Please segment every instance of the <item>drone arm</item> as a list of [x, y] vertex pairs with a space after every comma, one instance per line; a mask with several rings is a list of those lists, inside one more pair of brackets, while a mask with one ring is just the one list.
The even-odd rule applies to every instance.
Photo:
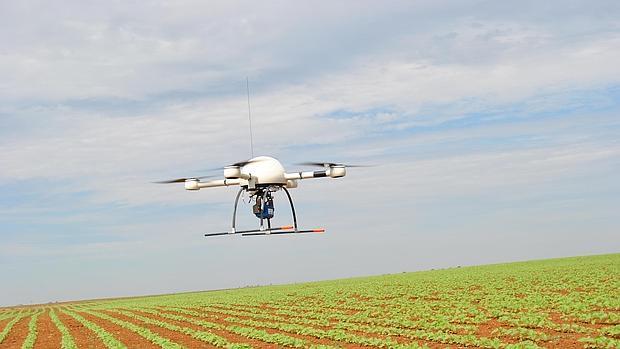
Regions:
[[185, 182], [185, 190], [197, 190], [205, 188], [219, 187], [236, 185], [240, 185], [240, 179], [235, 178], [233, 179], [214, 180], [207, 182], [201, 182], [194, 180], [189, 180]]
[[304, 179], [313, 178], [326, 177], [326, 171], [307, 171], [303, 172], [299, 172], [289, 173], [285, 173], [285, 179], [290, 180]]
[[285, 173], [285, 179], [290, 180], [300, 179], [317, 178], [326, 177], [337, 178], [346, 176], [346, 171], [344, 167], [336, 166], [338, 167], [329, 167], [322, 171], [307, 171], [301, 172]]
[[216, 180], [202, 183], [198, 183], [198, 187], [200, 188], [204, 188], [219, 187], [226, 186], [239, 185], [240, 183], [240, 179], [236, 178], [234, 179], [230, 179]]

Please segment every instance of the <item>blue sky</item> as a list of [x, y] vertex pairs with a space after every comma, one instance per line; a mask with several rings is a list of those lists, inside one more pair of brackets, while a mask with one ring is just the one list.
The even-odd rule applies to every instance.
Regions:
[[[43, 2], [0, 3], [0, 272], [4, 281], [0, 291], [0, 305], [173, 292], [313, 280], [515, 260], [619, 252], [617, 208], [620, 203], [620, 68], [620, 4], [610, 1], [498, 2], [494, 1], [268, 2], [257, 6], [251, 2], [205, 3], [201, 2], [89, 3], [68, 0], [62, 7]], [[153, 180], [202, 174], [205, 170], [249, 157], [245, 76], [251, 83], [255, 152], [278, 157], [290, 171], [302, 160], [378, 164], [373, 168], [352, 169], [342, 180], [304, 180], [293, 193], [302, 227], [327, 227], [328, 234], [302, 237], [204, 239], [201, 234], [228, 228], [235, 191], [232, 187], [186, 193], [180, 185], [153, 185]], [[288, 210], [282, 197], [276, 202], [277, 222], [288, 223]], [[257, 225], [246, 204], [240, 210], [240, 225]]]

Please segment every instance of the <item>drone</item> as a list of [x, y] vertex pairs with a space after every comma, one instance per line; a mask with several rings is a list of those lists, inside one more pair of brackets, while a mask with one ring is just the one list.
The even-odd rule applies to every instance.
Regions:
[[[297, 164], [303, 166], [323, 167], [322, 171], [312, 171], [286, 172], [283, 166], [277, 159], [267, 156], [258, 156], [245, 161], [238, 162], [224, 167], [223, 171], [224, 179], [200, 181], [211, 176], [180, 178], [156, 182], [154, 183], [184, 183], [185, 190], [196, 191], [202, 189], [218, 187], [239, 186], [234, 205], [231, 230], [225, 232], [207, 233], [206, 237], [229, 235], [253, 236], [310, 233], [324, 233], [326, 229], [299, 229], [297, 223], [297, 216], [289, 190], [298, 186], [298, 180], [314, 178], [340, 178], [346, 176], [346, 167], [363, 167], [359, 165], [347, 165], [338, 163], [322, 162], [309, 162]], [[253, 201], [252, 212], [260, 221], [259, 229], [241, 230], [236, 230], [236, 218], [239, 199], [243, 193], [247, 193], [251, 204]], [[280, 190], [284, 191], [289, 201], [293, 220], [292, 225], [272, 227], [271, 220], [274, 216], [274, 194]]]

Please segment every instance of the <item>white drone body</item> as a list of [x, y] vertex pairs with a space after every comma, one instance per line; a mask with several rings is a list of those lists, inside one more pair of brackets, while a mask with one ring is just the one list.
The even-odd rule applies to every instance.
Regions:
[[266, 156], [259, 156], [249, 160], [242, 165], [231, 165], [224, 168], [224, 180], [214, 180], [207, 182], [202, 182], [198, 179], [192, 178], [185, 180], [185, 189], [190, 190], [197, 190], [206, 188], [238, 185], [242, 187], [246, 187], [250, 190], [263, 186], [285, 186], [288, 188], [297, 188], [297, 180], [302, 179], [326, 177], [339, 178], [346, 175], [346, 169], [344, 165], [330, 164], [326, 162], [325, 171], [310, 171], [287, 173], [279, 161], [274, 158]]
[[[332, 163], [305, 163], [301, 165], [319, 166], [324, 170], [314, 171], [286, 172], [281, 163], [274, 158], [266, 156], [259, 156], [246, 161], [240, 162], [224, 167], [224, 179], [213, 180], [202, 182], [202, 177], [180, 178], [157, 183], [176, 183], [183, 182], [186, 190], [195, 191], [206, 188], [234, 186], [240, 187], [235, 200], [231, 231], [205, 234], [205, 236], [213, 236], [235, 234], [240, 234], [244, 236], [288, 234], [295, 233], [322, 233], [325, 229], [316, 229], [300, 230], [297, 226], [297, 220], [294, 205], [288, 189], [297, 187], [299, 180], [303, 179], [328, 177], [333, 179], [346, 176], [346, 167], [358, 167], [348, 165]], [[260, 229], [238, 231], [235, 226], [238, 201], [243, 192], [247, 192], [255, 203], [253, 207], [253, 212], [260, 221]], [[273, 193], [282, 189], [287, 195], [290, 205], [293, 218], [293, 225], [271, 228], [271, 220], [274, 214]], [[268, 222], [267, 227], [263, 226], [264, 221]]]

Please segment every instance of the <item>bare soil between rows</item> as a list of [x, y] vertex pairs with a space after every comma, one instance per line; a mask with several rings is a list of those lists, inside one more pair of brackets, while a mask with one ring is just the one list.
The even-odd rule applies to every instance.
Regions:
[[1, 344], [0, 342], [0, 348], [5, 349], [21, 348], [22, 345], [26, 338], [28, 334], [28, 324], [30, 320], [30, 315], [22, 318], [14, 324], [7, 336]]
[[62, 335], [56, 326], [52, 321], [48, 311], [43, 312], [39, 317], [37, 325], [38, 334], [34, 345], [34, 349], [58, 348], [62, 347], [61, 346]]
[[55, 312], [60, 321], [62, 322], [69, 332], [69, 333], [73, 338], [75, 343], [79, 349], [86, 348], [91, 349], [107, 349], [103, 343], [91, 330], [87, 328], [79, 322], [63, 312], [60, 309]]

